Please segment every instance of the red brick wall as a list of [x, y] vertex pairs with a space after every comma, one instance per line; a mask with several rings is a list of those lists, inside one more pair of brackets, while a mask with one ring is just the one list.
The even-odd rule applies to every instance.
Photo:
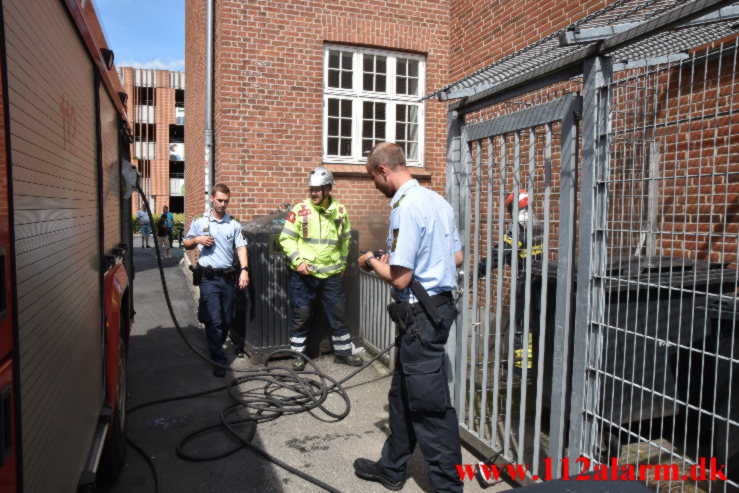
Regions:
[[450, 76], [453, 81], [471, 73], [543, 37], [559, 30], [612, 2], [608, 0], [498, 0], [486, 1], [464, 0], [450, 0], [450, 36], [452, 43], [450, 50]]
[[203, 135], [205, 127], [205, 64], [206, 0], [188, 0], [186, 11], [185, 47], [186, 51], [185, 67], [186, 79], [185, 106], [185, 154], [186, 158], [185, 173], [185, 215], [187, 226], [193, 217], [204, 212], [204, 139]]
[[[449, 3], [426, 0], [396, 2], [373, 0], [358, 4], [347, 1], [240, 2], [224, 0], [216, 3], [215, 76], [215, 157], [217, 165], [217, 180], [228, 184], [232, 191], [232, 212], [244, 219], [269, 213], [282, 202], [295, 202], [305, 197], [307, 173], [314, 167], [322, 164], [323, 47], [325, 43], [342, 43], [426, 54], [426, 87], [429, 92], [448, 83], [447, 75], [449, 42], [448, 21]], [[368, 222], [376, 216], [386, 219], [389, 212], [386, 199], [376, 190], [360, 165], [330, 165], [337, 173], [336, 197], [347, 206], [352, 224], [359, 229], [365, 247], [379, 246], [369, 242]], [[188, 156], [202, 155], [202, 151], [192, 150], [196, 131], [191, 129], [202, 121], [201, 113], [194, 113], [204, 99], [204, 86], [198, 83], [204, 76], [205, 14], [201, 0], [188, 5], [187, 22], [186, 65], [188, 76], [188, 97], [186, 105]], [[426, 104], [425, 147], [425, 184], [443, 192], [445, 184], [446, 106], [435, 102]], [[202, 170], [189, 158], [187, 166], [188, 193], [197, 195], [185, 198], [188, 217], [201, 210], [192, 207], [200, 196], [191, 177], [202, 184]]]
[[163, 205], [169, 205], [169, 125], [175, 122], [175, 89], [169, 87], [170, 79], [168, 71], [157, 71], [156, 77], [157, 85], [154, 96], [156, 129], [156, 159], [152, 161], [152, 169], [151, 194], [156, 197], [156, 204], [157, 212], [161, 212]]

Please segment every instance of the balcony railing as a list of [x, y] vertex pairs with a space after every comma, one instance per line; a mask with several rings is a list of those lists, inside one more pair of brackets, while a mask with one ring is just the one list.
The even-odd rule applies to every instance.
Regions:
[[156, 123], [155, 118], [155, 110], [154, 106], [150, 105], [136, 105], [135, 108], [135, 122], [140, 123]]
[[185, 182], [184, 177], [170, 177], [170, 196], [184, 196], [185, 186]]
[[133, 154], [135, 159], [156, 159], [156, 142], [149, 142], [135, 141], [134, 144], [134, 149]]

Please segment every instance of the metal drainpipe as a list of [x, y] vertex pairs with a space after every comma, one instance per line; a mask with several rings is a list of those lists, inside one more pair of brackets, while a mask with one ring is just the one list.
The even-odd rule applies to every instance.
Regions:
[[206, 94], [205, 123], [204, 139], [205, 149], [204, 206], [206, 215], [210, 209], [209, 196], [211, 187], [215, 177], [215, 167], [213, 161], [213, 114], [212, 110], [213, 100], [213, 39], [214, 25], [213, 6], [214, 0], [207, 0], [206, 37], [206, 79], [205, 90]]

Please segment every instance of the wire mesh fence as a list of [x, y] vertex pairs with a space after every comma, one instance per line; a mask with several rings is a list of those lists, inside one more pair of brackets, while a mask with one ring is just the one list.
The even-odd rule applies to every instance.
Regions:
[[[629, 466], [656, 468], [647, 485], [661, 491], [738, 491], [739, 487], [739, 345], [737, 334], [739, 219], [739, 131], [736, 28], [739, 9], [730, 2], [636, 2], [620, 1], [559, 34], [560, 44], [575, 39], [580, 59], [565, 51], [540, 53], [552, 36], [436, 93], [442, 99], [469, 96], [450, 106], [448, 196], [457, 209], [467, 261], [457, 324], [455, 394], [463, 439], [498, 462], [529, 464], [528, 479], [537, 481], [545, 466], [585, 455], [593, 468]], [[569, 56], [566, 75], [554, 77], [531, 67], [560, 62]], [[701, 479], [694, 471], [710, 472], [712, 459], [727, 477]], [[582, 43], [600, 42], [583, 56]]]

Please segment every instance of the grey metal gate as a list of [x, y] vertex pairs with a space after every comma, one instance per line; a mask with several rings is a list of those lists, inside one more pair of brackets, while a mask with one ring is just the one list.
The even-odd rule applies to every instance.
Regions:
[[[595, 13], [432, 94], [442, 100], [458, 99], [448, 107], [447, 197], [456, 210], [466, 258], [455, 337], [448, 350], [455, 367], [454, 394], [463, 440], [497, 462], [527, 464], [526, 480], [540, 480], [545, 465], [551, 477], [559, 477], [564, 459], [586, 458], [592, 472], [605, 465], [639, 472], [635, 477], [657, 490], [734, 491], [739, 487], [739, 339], [737, 335], [739, 232], [739, 142], [737, 138], [739, 81], [738, 2], [718, 0], [618, 0]], [[516, 227], [520, 206], [527, 206], [533, 216]], [[718, 470], [727, 477], [692, 478]], [[505, 241], [513, 245], [513, 255], [506, 257]], [[511, 211], [507, 217], [505, 204], [511, 193]]]
[[[460, 126], [462, 149], [458, 166], [465, 222], [462, 228], [468, 263], [462, 284], [461, 327], [457, 332], [457, 365], [454, 391], [463, 436], [486, 453], [494, 452], [505, 462], [532, 464], [532, 475], [538, 475], [542, 460], [563, 449], [568, 385], [567, 377], [572, 309], [575, 214], [577, 171], [577, 115], [580, 111], [581, 98], [574, 93], [564, 97], [489, 120]], [[530, 220], [518, 222], [518, 215], [527, 208]]]

